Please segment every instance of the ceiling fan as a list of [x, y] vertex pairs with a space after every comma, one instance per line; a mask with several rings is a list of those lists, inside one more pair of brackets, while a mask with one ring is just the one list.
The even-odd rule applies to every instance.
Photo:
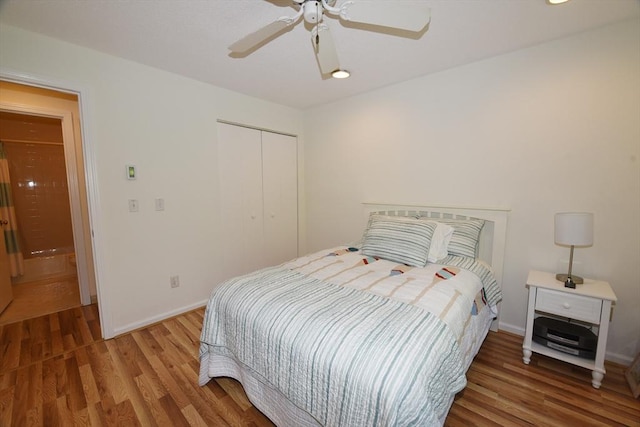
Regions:
[[328, 25], [323, 22], [324, 15], [337, 16], [340, 20], [354, 23], [365, 24], [367, 29], [375, 30], [375, 27], [383, 27], [418, 33], [430, 22], [430, 10], [423, 0], [411, 1], [345, 1], [337, 7], [336, 0], [293, 0], [294, 6], [299, 11], [293, 16], [283, 16], [254, 32], [246, 36], [229, 46], [232, 53], [243, 54], [280, 35], [284, 30], [297, 24], [302, 17], [305, 22], [313, 26], [311, 33], [311, 40], [320, 70], [323, 75], [330, 74], [341, 69], [333, 39]]

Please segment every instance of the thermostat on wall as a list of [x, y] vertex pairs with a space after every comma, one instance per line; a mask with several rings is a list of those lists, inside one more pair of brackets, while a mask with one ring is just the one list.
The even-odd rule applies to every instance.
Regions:
[[126, 168], [127, 174], [127, 178], [130, 180], [135, 180], [136, 178], [136, 169], [134, 165], [127, 165]]

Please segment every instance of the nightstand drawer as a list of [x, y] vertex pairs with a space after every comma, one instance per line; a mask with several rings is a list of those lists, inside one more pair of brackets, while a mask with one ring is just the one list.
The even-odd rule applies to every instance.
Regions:
[[602, 300], [593, 298], [545, 289], [538, 289], [535, 306], [536, 310], [539, 310], [565, 317], [573, 319], [585, 321], [595, 324], [599, 324], [600, 320], [602, 305]]

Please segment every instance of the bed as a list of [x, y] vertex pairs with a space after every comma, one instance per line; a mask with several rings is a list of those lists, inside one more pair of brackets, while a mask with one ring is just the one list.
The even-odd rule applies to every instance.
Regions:
[[466, 384], [465, 374], [493, 322], [495, 330], [501, 297], [500, 283], [504, 256], [507, 209], [445, 208], [364, 204], [362, 241], [315, 252], [276, 266], [231, 279], [215, 287], [206, 308], [201, 336], [199, 384], [204, 385], [213, 377], [231, 377], [239, 380], [253, 404], [279, 426], [379, 426], [442, 425], [455, 396]]

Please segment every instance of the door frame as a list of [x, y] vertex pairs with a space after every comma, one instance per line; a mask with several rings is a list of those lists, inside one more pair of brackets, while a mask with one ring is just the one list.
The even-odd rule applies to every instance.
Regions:
[[86, 305], [91, 304], [88, 270], [88, 261], [85, 250], [85, 235], [82, 218], [82, 208], [80, 202], [80, 192], [77, 165], [77, 157], [71, 112], [67, 111], [5, 102], [0, 100], [0, 111], [26, 115], [53, 118], [61, 121], [66, 173], [69, 195], [70, 210], [78, 278], [81, 304]]
[[[95, 149], [93, 143], [90, 130], [91, 116], [89, 107], [91, 95], [91, 90], [83, 84], [47, 77], [33, 75], [6, 68], [0, 67], [0, 79], [6, 81], [23, 85], [32, 86], [72, 94], [77, 96], [80, 115], [80, 130], [82, 139], [84, 167], [90, 229], [90, 236], [84, 236], [84, 230], [82, 236], [91, 238], [96, 289], [102, 337], [106, 339], [115, 337], [111, 315], [108, 290], [101, 285], [101, 276], [103, 255], [101, 250], [102, 245], [99, 197]], [[74, 182], [77, 186], [77, 169]], [[86, 240], [81, 239], [83, 249]], [[74, 229], [74, 244], [76, 238]]]

